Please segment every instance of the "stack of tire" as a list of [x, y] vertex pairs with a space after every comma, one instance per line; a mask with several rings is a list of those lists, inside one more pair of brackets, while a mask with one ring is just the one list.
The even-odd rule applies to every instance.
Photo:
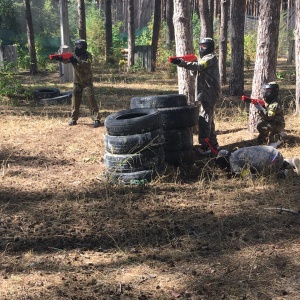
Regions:
[[156, 176], [161, 174], [165, 170], [164, 155], [164, 135], [162, 125], [162, 116], [158, 110], [149, 108], [137, 108], [135, 109], [123, 110], [112, 114], [106, 117], [105, 122], [106, 132], [104, 138], [105, 147], [104, 162], [106, 169], [106, 174], [109, 182], [115, 183], [130, 184], [133, 182], [151, 182]]
[[131, 109], [142, 108], [153, 108], [158, 109], [162, 116], [162, 120], [165, 140], [164, 146], [165, 160], [168, 164], [176, 165], [189, 164], [194, 162], [193, 145], [193, 128], [198, 122], [198, 107], [192, 105], [188, 105], [186, 96], [182, 94], [170, 94], [168, 95], [157, 95], [141, 97], [135, 97], [131, 99], [130, 106]]
[[40, 88], [42, 89], [37, 89], [33, 91], [33, 96], [36, 101], [37, 105], [50, 105], [67, 104], [71, 104], [72, 92], [63, 92], [61, 93], [59, 89], [53, 88], [52, 89], [48, 88]]

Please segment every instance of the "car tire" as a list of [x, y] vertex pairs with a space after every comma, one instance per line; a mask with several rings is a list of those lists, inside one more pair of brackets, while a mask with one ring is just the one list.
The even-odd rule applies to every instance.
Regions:
[[39, 100], [39, 99], [52, 98], [60, 96], [60, 90], [55, 88], [51, 89], [43, 88], [45, 89], [37, 89], [33, 91], [33, 95], [34, 99]]
[[107, 134], [104, 135], [104, 139], [105, 149], [108, 153], [115, 154], [123, 154], [136, 153], [143, 150], [151, 149], [160, 145], [163, 145], [165, 141], [164, 138], [164, 132], [162, 128], [160, 128], [155, 130], [143, 133], [131, 135], [123, 136], [114, 136]]
[[191, 164], [194, 162], [194, 153], [192, 149], [190, 150], [182, 150], [170, 152], [165, 151], [165, 161], [166, 163], [174, 165]]
[[56, 105], [67, 104], [71, 104], [72, 94], [72, 92], [63, 92], [65, 93], [61, 93], [61, 95], [57, 97], [49, 98], [39, 99], [37, 100], [37, 104], [42, 105]]
[[129, 173], [111, 172], [107, 171], [106, 174], [107, 179], [109, 183], [123, 184], [127, 185], [132, 183], [132, 181], [139, 181], [146, 180], [146, 182], [150, 182], [152, 181], [159, 176], [163, 174], [166, 169], [165, 163], [150, 170], [145, 170], [134, 172]]
[[130, 106], [131, 109], [136, 108], [161, 108], [178, 107], [185, 106], [188, 104], [186, 95], [180, 94], [170, 94], [166, 95], [158, 95], [139, 97], [135, 97], [131, 99]]
[[106, 152], [104, 155], [104, 163], [107, 171], [112, 172], [127, 173], [138, 172], [144, 170], [150, 170], [163, 163], [164, 161], [164, 150], [162, 146], [160, 146], [150, 150], [146, 150], [138, 153], [128, 154], [113, 154]]
[[184, 128], [165, 130], [164, 132], [165, 140], [164, 147], [165, 151], [170, 152], [168, 151], [172, 152], [180, 150], [189, 150], [193, 148], [193, 127], [188, 127]]
[[109, 135], [118, 136], [124, 136], [138, 134], [147, 132], [152, 131], [158, 129], [162, 127], [162, 120], [161, 115], [159, 111], [155, 109], [145, 108], [137, 108], [135, 109], [123, 110], [112, 114], [106, 117], [104, 124]]
[[199, 110], [197, 106], [192, 105], [189, 105], [180, 107], [165, 108], [159, 109], [160, 114], [161, 112], [163, 128], [166, 130], [191, 127], [195, 126], [198, 122], [198, 120]]

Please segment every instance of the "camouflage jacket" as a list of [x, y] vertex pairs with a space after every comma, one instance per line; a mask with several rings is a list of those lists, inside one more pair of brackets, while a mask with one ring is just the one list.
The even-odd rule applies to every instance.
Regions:
[[271, 170], [277, 173], [282, 166], [283, 162], [283, 158], [280, 152], [275, 148], [271, 146], [265, 146], [259, 145], [261, 146], [256, 146], [244, 147], [237, 150], [231, 153], [230, 158], [230, 166], [232, 171], [236, 174], [243, 175], [243, 172], [249, 170], [253, 173], [263, 173]]
[[73, 67], [73, 79], [74, 83], [85, 84], [90, 85], [88, 84], [92, 84], [93, 79], [92, 70], [92, 55], [88, 52], [86, 52], [86, 53], [80, 56], [73, 56], [77, 59], [77, 63], [72, 63]]
[[282, 107], [280, 102], [279, 99], [275, 99], [269, 104], [265, 102], [265, 107], [263, 111], [260, 114], [263, 120], [267, 121], [268, 122], [274, 123], [274, 125], [285, 125], [284, 115]]
[[184, 61], [179, 64], [179, 67], [183, 67], [186, 69], [191, 71], [192, 75], [196, 76], [196, 88], [195, 93], [196, 93], [195, 97], [196, 101], [203, 101], [215, 103], [220, 99], [221, 93], [220, 75], [219, 70], [218, 59], [214, 53], [209, 53], [211, 54], [206, 55], [196, 62], [186, 62]]

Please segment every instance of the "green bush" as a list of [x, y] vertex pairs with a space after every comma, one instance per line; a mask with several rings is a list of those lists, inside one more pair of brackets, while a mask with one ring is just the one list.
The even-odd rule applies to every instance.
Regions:
[[87, 36], [88, 50], [93, 56], [95, 62], [101, 62], [105, 61], [105, 40], [106, 42], [105, 35], [105, 26], [104, 21], [101, 15], [100, 14], [99, 10], [92, 6], [93, 7], [89, 7], [86, 20], [86, 28]]
[[255, 31], [249, 31], [248, 33], [244, 35], [244, 54], [245, 66], [249, 69], [252, 62], [254, 62], [256, 58], [256, 52], [257, 36], [257, 32]]

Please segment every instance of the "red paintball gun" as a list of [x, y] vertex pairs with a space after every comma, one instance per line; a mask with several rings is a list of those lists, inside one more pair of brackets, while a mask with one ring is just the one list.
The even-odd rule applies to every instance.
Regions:
[[74, 55], [70, 52], [64, 52], [66, 53], [56, 54], [50, 54], [49, 56], [50, 60], [58, 60], [60, 61], [64, 59], [68, 59], [67, 60], [71, 58]]
[[218, 155], [219, 151], [212, 146], [209, 140], [209, 138], [205, 138], [205, 141], [206, 143], [214, 154], [217, 155]]
[[186, 54], [188, 55], [178, 56], [170, 56], [168, 59], [169, 62], [171, 63], [173, 59], [179, 58], [184, 60], [185, 61], [192, 62], [197, 60], [197, 56], [193, 54]]
[[254, 99], [247, 96], [243, 95], [241, 99], [246, 103], [251, 103], [255, 105], [259, 104], [258, 103], [262, 106], [265, 106], [265, 102], [261, 99]]

